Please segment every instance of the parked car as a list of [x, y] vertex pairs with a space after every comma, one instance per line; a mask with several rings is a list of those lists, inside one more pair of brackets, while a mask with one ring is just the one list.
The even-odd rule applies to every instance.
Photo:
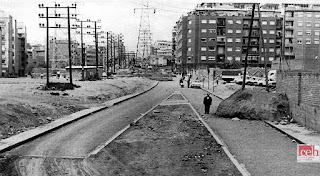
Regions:
[[235, 78], [241, 75], [242, 71], [241, 70], [237, 70], [229, 69], [230, 70], [226, 70], [222, 71], [221, 75], [221, 79], [227, 82], [228, 83], [232, 81], [234, 81]]
[[253, 76], [251, 77], [250, 78], [246, 80], [246, 84], [249, 85], [255, 85], [258, 81], [259, 80], [262, 78], [258, 77]]
[[190, 87], [191, 88], [201, 88], [203, 84], [203, 82], [199, 80], [195, 80], [191, 82]]
[[[272, 78], [269, 78], [268, 81], [268, 85], [271, 86], [276, 86], [276, 79]], [[258, 86], [266, 86], [266, 82], [264, 77], [263, 79], [259, 80], [257, 83]]]
[[[237, 84], [242, 84], [243, 80], [243, 75], [235, 77], [234, 82]], [[248, 79], [249, 81], [251, 77], [250, 76], [246, 76], [246, 84], [248, 83]]]

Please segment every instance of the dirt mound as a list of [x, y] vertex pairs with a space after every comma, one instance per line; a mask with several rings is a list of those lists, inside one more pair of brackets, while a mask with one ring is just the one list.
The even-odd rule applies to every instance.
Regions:
[[269, 93], [265, 91], [261, 90], [257, 90], [253, 89], [254, 90], [245, 89], [247, 90], [241, 90], [235, 93], [225, 100], [220, 103], [217, 110], [216, 114], [222, 117], [231, 118], [237, 117], [241, 119], [249, 119], [264, 120], [281, 121], [284, 117], [288, 117], [290, 112], [288, 99], [285, 95], [277, 93]]

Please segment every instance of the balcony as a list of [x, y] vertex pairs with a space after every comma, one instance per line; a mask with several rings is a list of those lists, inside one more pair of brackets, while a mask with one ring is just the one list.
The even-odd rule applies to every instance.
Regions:
[[294, 54], [295, 53], [291, 52], [286, 51], [285, 53], [284, 51], [284, 55], [290, 56], [294, 56]]
[[286, 34], [285, 37], [286, 38], [294, 38], [294, 35], [290, 34]]
[[294, 26], [288, 25], [286, 25], [285, 28], [287, 30], [293, 30], [294, 28]]

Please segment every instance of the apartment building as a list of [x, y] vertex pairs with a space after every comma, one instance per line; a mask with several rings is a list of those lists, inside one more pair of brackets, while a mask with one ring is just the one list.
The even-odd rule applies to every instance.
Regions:
[[310, 70], [319, 69], [319, 61], [318, 57], [319, 53], [320, 26], [320, 4], [282, 4], [284, 11], [284, 24], [285, 22], [284, 31], [285, 34], [284, 39], [284, 58], [286, 63], [283, 63], [284, 68], [291, 69], [299, 69]]
[[[69, 47], [68, 40], [59, 40], [53, 37], [51, 37], [51, 39], [49, 42], [49, 66], [50, 68], [59, 69], [66, 68], [68, 65], [69, 67]], [[77, 42], [73, 41], [71, 41], [71, 54], [72, 64], [76, 63], [79, 64], [79, 58], [78, 60], [76, 59], [81, 57], [79, 52], [77, 49], [79, 45]]]
[[1, 39], [1, 65], [0, 69], [1, 75], [6, 77], [11, 76], [24, 76], [28, 61], [27, 60], [26, 42], [27, 38], [27, 33], [26, 28], [23, 23], [15, 21], [12, 16], [7, 14], [3, 11], [0, 11], [0, 17]]
[[[177, 64], [182, 66], [184, 63], [187, 69], [195, 69], [198, 67], [218, 67], [222, 68], [228, 65], [238, 64], [241, 65], [244, 63], [246, 52], [248, 47], [249, 29], [251, 21], [252, 3], [202, 3], [197, 5], [194, 11], [189, 12], [187, 16], [181, 17], [176, 26], [176, 47], [175, 56], [177, 59]], [[263, 67], [265, 59], [269, 68], [273, 60], [280, 58], [281, 50], [281, 37], [282, 23], [281, 12], [278, 4], [267, 4], [260, 8], [261, 14], [260, 18], [257, 10], [255, 11], [251, 39], [249, 48], [248, 65], [255, 67]], [[265, 54], [262, 46], [260, 34], [262, 30], [264, 40]], [[261, 30], [259, 24], [259, 20], [261, 20]]]

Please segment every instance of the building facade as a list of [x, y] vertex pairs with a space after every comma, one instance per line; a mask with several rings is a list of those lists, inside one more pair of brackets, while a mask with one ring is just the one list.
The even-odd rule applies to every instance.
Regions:
[[6, 77], [10, 76], [25, 76], [25, 71], [28, 63], [27, 58], [26, 41], [27, 43], [27, 33], [26, 28], [23, 23], [15, 21], [12, 16], [7, 14], [3, 11], [0, 11], [0, 17], [1, 39], [1, 65], [0, 69], [1, 75]]
[[284, 35], [284, 55], [285, 63], [282, 64], [284, 68], [290, 69], [319, 70], [319, 58], [318, 60], [319, 52], [320, 26], [320, 4], [282, 4], [284, 11]]
[[[180, 19], [176, 24], [176, 48], [175, 55], [178, 65], [185, 67], [189, 70], [207, 66], [214, 67], [222, 67], [240, 65], [244, 63], [246, 52], [248, 47], [249, 29], [251, 22], [252, 4], [240, 3], [202, 3], [197, 5], [196, 9]], [[261, 12], [260, 19], [257, 9], [254, 15], [253, 26], [249, 49], [248, 62], [249, 66], [260, 67], [264, 66], [265, 59], [269, 68], [273, 60], [280, 58], [281, 40], [281, 32], [282, 28], [281, 21], [281, 12], [278, 4], [269, 4], [260, 8]], [[261, 31], [263, 33], [265, 54], [263, 49], [260, 35]], [[259, 19], [261, 22], [261, 28], [260, 30]]]

